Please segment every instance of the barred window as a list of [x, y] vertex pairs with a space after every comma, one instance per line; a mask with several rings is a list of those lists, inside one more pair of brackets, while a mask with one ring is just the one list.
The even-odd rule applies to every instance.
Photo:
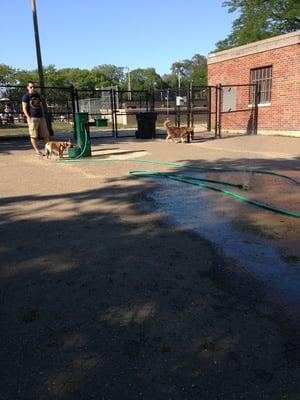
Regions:
[[[271, 101], [272, 78], [272, 66], [260, 68], [250, 70], [250, 84], [257, 84], [258, 90], [258, 104], [263, 104], [272, 102]], [[255, 90], [255, 86], [252, 86], [250, 93], [250, 104], [253, 104], [255, 99], [254, 100]]]

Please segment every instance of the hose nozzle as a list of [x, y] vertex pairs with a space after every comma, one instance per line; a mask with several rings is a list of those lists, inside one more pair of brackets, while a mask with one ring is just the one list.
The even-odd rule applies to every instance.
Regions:
[[246, 184], [243, 184], [242, 186], [242, 190], [243, 190], [247, 191], [251, 189], [250, 185]]

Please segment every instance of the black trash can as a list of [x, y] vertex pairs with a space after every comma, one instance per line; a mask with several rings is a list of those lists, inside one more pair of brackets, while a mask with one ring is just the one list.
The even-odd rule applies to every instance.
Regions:
[[137, 139], [151, 139], [156, 137], [156, 127], [157, 113], [153, 112], [141, 112], [136, 114], [138, 129], [135, 134]]

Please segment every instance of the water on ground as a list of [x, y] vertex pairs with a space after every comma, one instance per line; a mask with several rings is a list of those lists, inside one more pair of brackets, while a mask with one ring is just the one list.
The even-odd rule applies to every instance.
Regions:
[[[282, 258], [277, 247], [268, 240], [249, 232], [241, 231], [234, 227], [230, 218], [226, 213], [217, 215], [213, 210], [220, 206], [220, 198], [218, 193], [207, 198], [207, 190], [186, 184], [165, 179], [161, 179], [157, 188], [148, 194], [148, 199], [166, 216], [168, 221], [186, 230], [192, 231], [207, 239], [217, 247], [224, 255], [233, 259], [257, 278], [264, 281], [270, 288], [276, 292], [281, 301], [297, 308], [300, 304], [300, 271], [299, 264], [287, 262]], [[232, 202], [237, 201], [232, 198]]]

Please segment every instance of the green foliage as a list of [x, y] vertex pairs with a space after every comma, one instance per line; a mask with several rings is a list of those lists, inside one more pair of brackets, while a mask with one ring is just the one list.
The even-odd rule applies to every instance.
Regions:
[[[130, 73], [131, 82], [131, 86], [132, 90], [147, 90], [160, 89], [164, 87], [162, 79], [158, 73], [157, 75], [155, 68], [149, 68], [143, 69], [139, 68], [139, 69], [132, 70]], [[128, 83], [128, 75], [126, 78], [126, 82]]]
[[[191, 60], [185, 60], [178, 62], [173, 63], [171, 67], [172, 75], [176, 77], [175, 83], [177, 80], [178, 71], [180, 70], [182, 75], [181, 80], [182, 85], [186, 85], [190, 82], [196, 86], [207, 85], [207, 60], [204, 56], [199, 54], [195, 54]], [[171, 79], [172, 83], [175, 80]]]
[[94, 87], [101, 88], [101, 87], [118, 86], [122, 85], [124, 78], [123, 68], [108, 64], [104, 64], [104, 65], [97, 66], [92, 69], [90, 73]]
[[[127, 70], [123, 67], [107, 64], [96, 66], [90, 70], [77, 68], [66, 68], [58, 69], [53, 65], [44, 66], [44, 80], [46, 88], [46, 97], [49, 102], [57, 105], [66, 103], [69, 98], [69, 93], [64, 88], [72, 86], [78, 89], [84, 89], [93, 90], [100, 88], [112, 86], [117, 86], [119, 89], [128, 90], [128, 79], [130, 74], [131, 86], [131, 90], [160, 90], [168, 88], [176, 88], [178, 84], [177, 68], [181, 67], [184, 74], [181, 74], [181, 81], [182, 87], [189, 84], [191, 82], [195, 85], [206, 85], [207, 81], [207, 66], [206, 57], [196, 54], [189, 60], [185, 60], [173, 63], [171, 69], [171, 73], [167, 74], [162, 77], [156, 72], [155, 68], [140, 68], [131, 70], [129, 75]], [[21, 97], [29, 80], [35, 81], [38, 85], [39, 79], [38, 70], [16, 70], [4, 64], [0, 64], [0, 84], [6, 84], [21, 85], [25, 87], [21, 88], [15, 88], [2, 90], [2, 95], [6, 94], [10, 99], [16, 103], [20, 102]], [[62, 88], [60, 89], [48, 89], [49, 87]]]
[[0, 85], [3, 84], [15, 84], [15, 69], [14, 69], [9, 66], [4, 64], [0, 64]]
[[90, 89], [94, 89], [93, 81], [88, 70], [84, 69], [74, 68], [65, 68], [58, 70], [58, 72], [59, 78], [62, 84], [62, 86], [70, 86], [72, 85], [78, 89], [86, 88]]
[[295, 31], [300, 28], [300, 0], [228, 0], [223, 3], [223, 6], [228, 7], [228, 13], [239, 12], [239, 17], [233, 22], [232, 31], [227, 38], [216, 43], [216, 51], [219, 51], [238, 46], [286, 33]]
[[174, 73], [170, 74], [167, 74], [163, 75], [162, 79], [165, 84], [167, 88], [176, 88], [178, 83], [177, 82], [177, 75]]

